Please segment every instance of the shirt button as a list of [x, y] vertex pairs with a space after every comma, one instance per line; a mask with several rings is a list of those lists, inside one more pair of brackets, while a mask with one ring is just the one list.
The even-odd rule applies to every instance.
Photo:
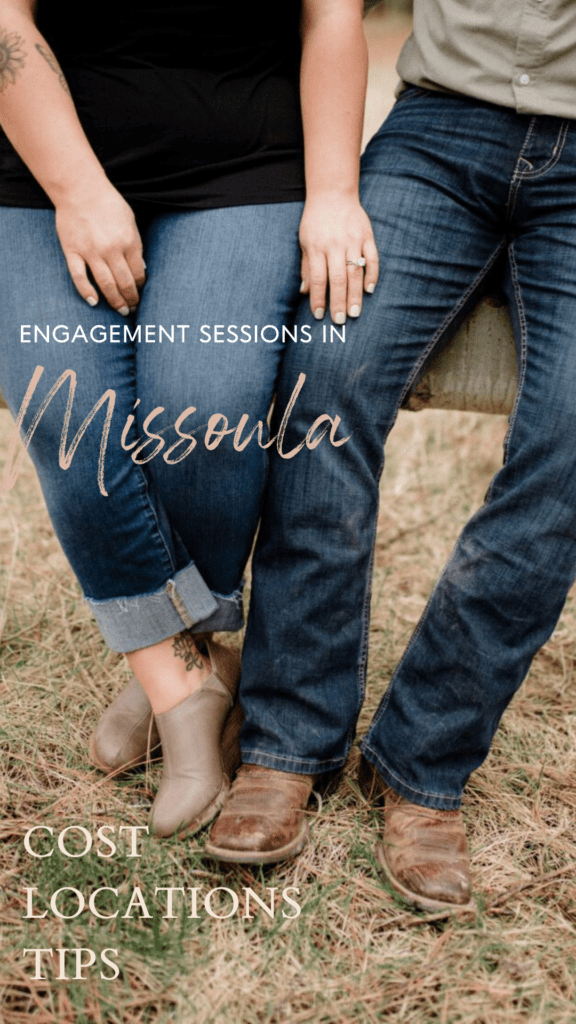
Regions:
[[529, 84], [531, 80], [529, 75], [525, 73], [519, 76], [519, 84], [524, 86]]

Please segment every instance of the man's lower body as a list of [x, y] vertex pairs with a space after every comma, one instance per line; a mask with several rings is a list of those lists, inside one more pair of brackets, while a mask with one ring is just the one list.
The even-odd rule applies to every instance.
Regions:
[[[502, 713], [528, 671], [533, 656], [554, 629], [576, 570], [576, 124], [551, 117], [533, 117], [462, 97], [441, 95], [411, 88], [401, 98], [363, 157], [363, 203], [372, 221], [381, 260], [381, 277], [359, 320], [347, 323], [346, 342], [323, 342], [319, 326], [310, 343], [287, 351], [276, 401], [282, 411], [300, 373], [307, 377], [290, 420], [283, 450], [301, 441], [314, 417], [325, 412], [343, 418], [338, 436], [350, 440], [336, 449], [326, 441], [285, 461], [275, 454], [254, 565], [252, 601], [244, 654], [241, 697], [246, 719], [240, 743], [246, 764], [316, 779], [345, 765], [364, 694], [371, 572], [383, 444], [407, 393], [431, 354], [473, 306], [495, 264], [502, 260], [504, 286], [514, 323], [518, 360], [518, 395], [505, 445], [504, 465], [491, 484], [485, 503], [464, 529], [362, 743], [364, 774], [391, 788], [390, 821], [414, 836], [434, 820], [459, 833], [451, 848], [465, 858], [456, 817], [467, 778], [485, 759]], [[236, 835], [220, 841], [217, 822], [210, 845], [225, 855], [224, 841], [239, 857], [259, 854], [237, 815]], [[413, 808], [416, 822], [398, 822], [398, 808]], [[465, 902], [465, 885], [453, 902]], [[303, 304], [299, 319], [310, 318]]]

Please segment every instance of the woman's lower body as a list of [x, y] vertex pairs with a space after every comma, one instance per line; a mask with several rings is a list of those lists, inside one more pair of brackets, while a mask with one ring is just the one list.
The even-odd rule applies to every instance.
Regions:
[[[148, 650], [166, 653], [180, 631], [238, 630], [242, 623], [241, 596], [242, 576], [257, 525], [267, 470], [267, 455], [255, 436], [243, 449], [233, 433], [244, 414], [249, 414], [242, 441], [259, 419], [265, 426], [283, 348], [282, 325], [290, 326], [300, 284], [298, 236], [301, 203], [280, 204], [146, 215], [141, 225], [148, 279], [136, 312], [125, 319], [102, 302], [92, 309], [76, 294], [55, 233], [53, 211], [0, 207], [0, 222], [4, 243], [0, 257], [0, 306], [2, 313], [0, 388], [16, 416], [37, 366], [43, 367], [21, 426], [25, 433], [60, 375], [66, 375], [36, 423], [29, 445], [54, 527], [107, 643], [115, 651], [130, 652], [131, 665], [141, 665]], [[217, 414], [214, 430], [231, 432], [206, 438], [209, 420]]]

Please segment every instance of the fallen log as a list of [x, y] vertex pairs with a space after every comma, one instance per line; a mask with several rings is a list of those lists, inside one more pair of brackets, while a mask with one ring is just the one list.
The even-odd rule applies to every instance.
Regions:
[[415, 412], [425, 408], [446, 409], [501, 414], [509, 414], [512, 410], [516, 394], [517, 373], [514, 340], [508, 309], [502, 294], [497, 292], [484, 297], [450, 341], [432, 360], [408, 397], [405, 407]]

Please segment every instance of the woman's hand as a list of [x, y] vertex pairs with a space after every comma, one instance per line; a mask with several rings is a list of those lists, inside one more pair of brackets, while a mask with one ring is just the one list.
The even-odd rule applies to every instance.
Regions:
[[56, 202], [56, 229], [72, 279], [80, 295], [93, 307], [98, 301], [98, 293], [88, 275], [89, 270], [93, 280], [113, 309], [126, 316], [139, 302], [139, 292], [145, 281], [145, 267], [142, 254], [142, 244], [133, 213], [127, 202], [107, 180], [103, 179], [96, 188], [83, 195], [62, 198]]
[[325, 314], [327, 285], [330, 292], [330, 313], [335, 323], [343, 324], [347, 316], [358, 317], [361, 311], [363, 292], [373, 293], [378, 277], [378, 255], [369, 219], [356, 197], [344, 197], [340, 194], [310, 198], [306, 202], [300, 228], [300, 242], [302, 250], [302, 293], [309, 293], [312, 312], [315, 318], [321, 319]]

